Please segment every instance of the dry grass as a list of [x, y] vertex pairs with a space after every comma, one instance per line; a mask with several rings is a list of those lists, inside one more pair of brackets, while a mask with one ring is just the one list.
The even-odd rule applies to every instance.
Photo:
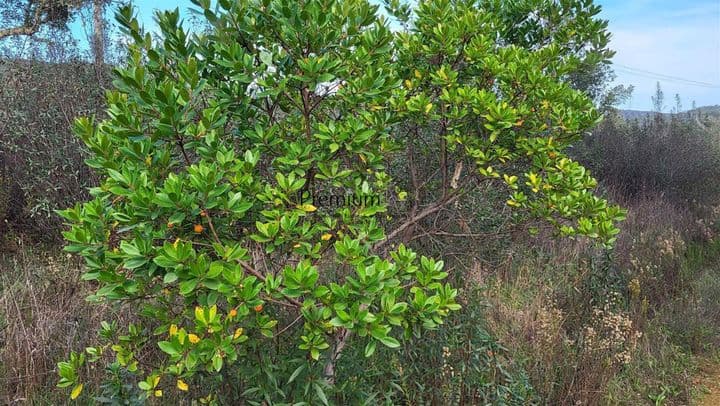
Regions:
[[[656, 195], [623, 202], [629, 213], [614, 251], [609, 256], [583, 241], [553, 240], [543, 235], [512, 245], [517, 253], [524, 244], [527, 249], [491, 273], [483, 272], [485, 299], [490, 304], [487, 316], [490, 329], [515, 358], [523, 364], [535, 390], [546, 404], [588, 405], [623, 403], [622, 397], [645, 403], [663, 391], [667, 402], [687, 402], [692, 384], [692, 360], [686, 355], [697, 350], [695, 343], [712, 343], [707, 331], [718, 331], [713, 326], [720, 327], [720, 316], [708, 302], [718, 293], [713, 284], [701, 280], [712, 252], [700, 254], [694, 259], [689, 247], [708, 245], [714, 236], [707, 222], [698, 220], [694, 213], [670, 204], [664, 197]], [[669, 335], [668, 330], [680, 332]], [[688, 301], [699, 305], [690, 306]]]
[[9, 404], [42, 400], [47, 402], [56, 395], [54, 387], [57, 380], [55, 369], [56, 363], [74, 349], [83, 348], [91, 343], [95, 336], [95, 329], [106, 310], [102, 307], [85, 302], [87, 284], [80, 283], [81, 266], [78, 262], [62, 253], [49, 254], [32, 249], [19, 242], [17, 246], [0, 252], [0, 329], [2, 333], [0, 344], [0, 403]]

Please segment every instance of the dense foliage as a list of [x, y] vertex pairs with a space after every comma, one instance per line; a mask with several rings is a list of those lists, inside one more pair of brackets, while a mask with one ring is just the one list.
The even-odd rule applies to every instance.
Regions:
[[103, 90], [92, 66], [81, 63], [44, 63], [25, 61], [5, 61], [0, 64], [0, 82], [4, 85], [0, 91], [0, 156], [0, 196], [0, 221], [8, 220], [0, 228], [7, 226], [25, 235], [48, 241], [60, 241], [62, 221], [53, 211], [68, 207], [88, 197], [87, 188], [96, 184], [94, 174], [83, 162], [86, 151], [82, 142], [72, 132], [73, 118], [79, 115], [102, 113]]
[[649, 193], [662, 193], [675, 204], [695, 207], [716, 202], [720, 192], [720, 185], [716, 180], [720, 174], [718, 158], [717, 130], [700, 122], [697, 110], [670, 115], [652, 114], [640, 120], [625, 121], [616, 116], [607, 117], [578, 147], [577, 154], [610, 186], [617, 188], [627, 197], [641, 197]]
[[[128, 64], [116, 70], [115, 90], [108, 94], [108, 120], [78, 119], [74, 128], [93, 154], [87, 162], [104, 178], [90, 201], [60, 213], [70, 224], [67, 249], [86, 258], [86, 279], [98, 285], [92, 298], [136, 305], [138, 319], [130, 325], [104, 324], [100, 335], [106, 343], [59, 364], [60, 386], [72, 388], [72, 399], [83, 393], [82, 365], [89, 360], [107, 362], [110, 378], [101, 399], [159, 396], [172, 387], [212, 402], [212, 388], [223, 384], [231, 394], [256, 402], [287, 399], [326, 403], [344, 348], [361, 349], [368, 358], [382, 345], [394, 348], [439, 326], [457, 308], [457, 290], [445, 283], [444, 262], [423, 256], [395, 241], [417, 222], [472, 193], [486, 181], [505, 185], [511, 193], [507, 205], [548, 221], [563, 235], [585, 235], [612, 244], [623, 212], [592, 193], [597, 182], [562, 151], [600, 119], [589, 97], [566, 84], [567, 75], [581, 64], [599, 63], [609, 56], [604, 23], [593, 18], [599, 10], [589, 2], [530, 1], [517, 3], [434, 0], [420, 2], [414, 11], [393, 0], [387, 9], [405, 28], [394, 34], [376, 7], [363, 0], [316, 0], [299, 3], [284, 0], [196, 2], [212, 29], [208, 34], [189, 35], [181, 28], [178, 11], [159, 13], [160, 41], [142, 32], [129, 7], [119, 11], [118, 20], [131, 39]], [[434, 203], [417, 190], [404, 191], [385, 169], [405, 153], [419, 133], [437, 147], [437, 183], [432, 177]], [[381, 196], [360, 204], [328, 205], [319, 195]], [[397, 218], [388, 215], [388, 204], [407, 206]]]

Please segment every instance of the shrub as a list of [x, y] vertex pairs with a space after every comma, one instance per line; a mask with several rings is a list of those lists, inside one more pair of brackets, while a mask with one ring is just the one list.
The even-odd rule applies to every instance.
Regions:
[[79, 114], [93, 114], [102, 110], [102, 89], [91, 65], [76, 63], [55, 64], [31, 61], [5, 61], [0, 64], [0, 82], [4, 84], [0, 94], [0, 153], [5, 159], [0, 175], [12, 181], [11, 188], [3, 187], [13, 198], [13, 210], [7, 218], [9, 224], [14, 225], [22, 232], [47, 240], [59, 240], [62, 221], [53, 211], [64, 208], [88, 197], [86, 189], [95, 184], [93, 174], [83, 162], [85, 150], [81, 141], [72, 134], [72, 119]]
[[606, 185], [612, 187], [627, 198], [641, 198], [647, 194], [663, 194], [674, 204], [691, 207], [714, 203], [720, 195], [720, 182], [715, 181], [720, 177], [720, 150], [715, 140], [717, 136], [710, 130], [698, 124], [694, 117], [688, 114], [674, 114], [666, 117], [658, 114], [647, 117], [643, 120], [624, 121], [619, 115], [610, 115], [581, 143], [578, 154], [583, 155], [582, 161], [595, 170], [599, 179]]
[[10, 225], [27, 225], [23, 218], [23, 213], [25, 206], [25, 201], [23, 192], [14, 176], [14, 172], [8, 158], [4, 154], [0, 153], [0, 231], [7, 232]]
[[[394, 348], [440, 326], [457, 305], [457, 290], [441, 282], [448, 276], [443, 263], [391, 242], [419, 220], [452, 204], [484, 181], [501, 180], [512, 193], [508, 205], [547, 219], [564, 235], [586, 235], [610, 244], [618, 232], [613, 223], [623, 217], [622, 210], [591, 194], [596, 181], [562, 151], [599, 118], [589, 99], [563, 82], [563, 75], [579, 62], [574, 49], [551, 45], [537, 50], [510, 45], [495, 34], [520, 35], [500, 9], [484, 9], [471, 2], [426, 1], [418, 5], [411, 29], [394, 35], [375, 7], [362, 0], [316, 0], [299, 3], [281, 0], [231, 2], [222, 0], [214, 11], [207, 0], [195, 1], [213, 28], [209, 34], [189, 36], [180, 26], [178, 11], [158, 14], [161, 42], [142, 32], [127, 6], [117, 16], [131, 40], [127, 65], [116, 70], [115, 91], [108, 93], [108, 120], [77, 119], [74, 129], [93, 153], [87, 163], [102, 175], [102, 183], [90, 191], [94, 199], [60, 213], [69, 223], [67, 250], [84, 256], [88, 270], [83, 278], [98, 284], [92, 300], [137, 304], [139, 322], [125, 325], [107, 323], [101, 328], [102, 344], [59, 364], [60, 386], [72, 388], [71, 399], [83, 391], [82, 367], [87, 361], [107, 363], [110, 377], [102, 399], [159, 397], [173, 388], [209, 403], [242, 398], [254, 403], [288, 400], [328, 403], [342, 354], [349, 348], [371, 357], [381, 345]], [[421, 208], [416, 198], [403, 219], [387, 218], [387, 200], [402, 201], [407, 194], [389, 195], [396, 184], [385, 170], [388, 160], [407, 149], [408, 127], [434, 131], [433, 142], [440, 146], [439, 173], [445, 173], [437, 202]], [[569, 18], [566, 28], [581, 38], [608, 42], [602, 24]], [[321, 194], [333, 190], [344, 195], [385, 197], [339, 207], [329, 206]], [[469, 174], [449, 178], [450, 156], [466, 159]], [[407, 23], [409, 11], [392, 2], [391, 13]], [[582, 50], [588, 61], [602, 61], [604, 50]]]

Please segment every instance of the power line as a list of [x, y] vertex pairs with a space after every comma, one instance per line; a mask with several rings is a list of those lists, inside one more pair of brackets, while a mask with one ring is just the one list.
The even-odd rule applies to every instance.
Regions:
[[716, 84], [678, 77], [649, 71], [620, 64], [614, 63], [612, 64], [618, 67], [617, 69], [622, 72], [639, 76], [649, 78], [681, 83], [695, 86], [711, 88], [720, 88], [720, 85]]
[[715, 84], [711, 83], [698, 81], [664, 74], [653, 72], [620, 64], [614, 64], [626, 70], [630, 71], [630, 73], [636, 73], [649, 75], [661, 78], [668, 80], [673, 80], [685, 82], [702, 86], [720, 87], [720, 85]]
[[641, 77], [663, 81], [672, 82], [692, 86], [707, 88], [720, 88], [720, 85], [716, 85], [708, 83], [697, 83], [690, 81], [680, 80], [672, 78], [668, 78], [652, 75], [642, 73], [628, 70], [620, 69], [615, 69], [618, 71], [624, 73]]

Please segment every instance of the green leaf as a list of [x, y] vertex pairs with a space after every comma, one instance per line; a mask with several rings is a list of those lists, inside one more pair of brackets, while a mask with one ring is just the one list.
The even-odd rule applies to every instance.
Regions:
[[299, 367], [295, 369], [295, 370], [291, 375], [287, 383], [288, 385], [294, 381], [304, 369], [305, 367], [305, 365], [300, 365]]
[[313, 383], [314, 388], [316, 393], [318, 397], [324, 405], [328, 406], [328, 400], [324, 392], [324, 391], [320, 385], [316, 383]]
[[166, 273], [163, 279], [163, 281], [165, 284], [169, 284], [174, 282], [178, 279], [178, 275], [176, 273], [172, 272], [167, 272], [169, 273]]
[[376, 349], [376, 341], [372, 340], [370, 340], [365, 347], [365, 349], [364, 353], [365, 357], [369, 357], [373, 355]]
[[389, 336], [386, 336], [378, 339], [380, 341], [386, 346], [390, 348], [396, 348], [400, 347], [400, 345], [399, 341], [394, 338]]
[[180, 283], [180, 293], [184, 296], [186, 296], [190, 294], [196, 287], [199, 281], [198, 279], [189, 279], [191, 280], [184, 281]]
[[158, 344], [159, 348], [164, 352], [172, 356], [174, 356], [178, 355], [178, 351], [174, 344], [168, 341], [159, 341]]

